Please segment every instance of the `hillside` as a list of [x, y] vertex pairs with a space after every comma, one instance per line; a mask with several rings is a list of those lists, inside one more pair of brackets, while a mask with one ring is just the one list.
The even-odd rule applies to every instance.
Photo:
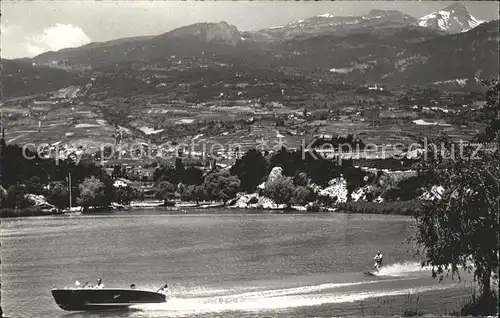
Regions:
[[85, 77], [77, 73], [71, 72], [61, 69], [45, 66], [37, 65], [28, 60], [11, 60], [1, 59], [2, 71], [2, 94], [4, 98], [10, 98], [20, 96], [31, 95], [54, 91], [64, 87], [86, 83]]

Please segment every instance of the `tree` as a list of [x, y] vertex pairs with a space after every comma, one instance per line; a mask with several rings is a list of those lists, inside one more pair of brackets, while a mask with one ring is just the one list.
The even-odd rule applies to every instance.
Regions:
[[240, 188], [240, 180], [236, 176], [232, 176], [226, 171], [222, 172], [217, 172], [209, 174], [205, 179], [203, 186], [204, 191], [208, 199], [211, 200], [223, 201], [225, 205], [228, 200], [235, 197], [238, 192]]
[[161, 167], [156, 169], [153, 174], [153, 179], [156, 183], [160, 183], [162, 181], [176, 182], [175, 170], [173, 167], [169, 166], [163, 166]]
[[55, 206], [60, 210], [61, 210], [69, 206], [69, 193], [67, 185], [63, 182], [56, 182], [50, 185], [50, 189], [48, 190], [47, 201]]
[[198, 207], [199, 201], [203, 200], [204, 196], [204, 191], [203, 186], [199, 185], [189, 185], [184, 188], [184, 190], [181, 196], [182, 200], [187, 201], [195, 201]]
[[248, 193], [253, 192], [262, 181], [267, 174], [267, 162], [261, 152], [255, 149], [250, 149], [239, 159], [235, 163], [231, 168], [230, 172], [238, 177], [241, 182], [241, 189]]
[[295, 189], [292, 178], [283, 176], [279, 176], [273, 180], [266, 182], [265, 187], [264, 194], [268, 197], [273, 200], [278, 204], [285, 204], [290, 209], [292, 202], [292, 198], [294, 197]]
[[164, 200], [164, 204], [165, 203], [169, 202], [167, 201], [172, 198], [175, 192], [175, 188], [174, 187], [170, 182], [166, 181], [162, 181], [159, 185], [159, 189], [155, 196], [159, 199], [160, 199]]
[[239, 179], [235, 176], [229, 176], [229, 175], [225, 178], [221, 178], [220, 180], [219, 189], [219, 195], [218, 193], [219, 198], [223, 201], [225, 205], [229, 199], [235, 198], [237, 193], [239, 192], [241, 183]]
[[366, 183], [365, 178], [368, 174], [360, 168], [352, 166], [351, 159], [344, 166], [343, 164], [342, 171], [344, 176], [347, 182], [346, 186], [348, 191], [348, 198], [350, 198], [353, 191], [357, 188], [364, 186]]
[[497, 136], [500, 132], [500, 81], [497, 79], [489, 81], [483, 81], [488, 87], [486, 94], [486, 103], [484, 107], [483, 106], [483, 111], [489, 121], [489, 123], [485, 130], [485, 132], [481, 133], [474, 137], [474, 142], [480, 142], [484, 143], [488, 142], [492, 142], [496, 140]]
[[[479, 302], [484, 314], [495, 314], [496, 304], [488, 308], [489, 300], [493, 299], [490, 285], [492, 272], [497, 273], [499, 268], [500, 188], [500, 155], [498, 147], [494, 150], [482, 149], [477, 153], [473, 147], [458, 147], [445, 139], [441, 141], [441, 150], [431, 149], [419, 164], [419, 170], [429, 176], [432, 183], [440, 185], [445, 189], [440, 199], [425, 203], [422, 213], [416, 216], [418, 232], [416, 238], [417, 244], [425, 249], [425, 259], [422, 265], [432, 265], [437, 268], [432, 275], [441, 277], [445, 269], [449, 269], [455, 274], [460, 266], [472, 271], [481, 288], [481, 293]], [[487, 103], [485, 107], [492, 124], [499, 111], [498, 90], [500, 81], [494, 80], [488, 83], [490, 87], [486, 93]], [[497, 130], [485, 135], [490, 140], [496, 137], [497, 144], [500, 140]], [[473, 262], [473, 268], [468, 266], [468, 260]]]
[[183, 179], [184, 181], [185, 173], [185, 168], [181, 158], [177, 157], [175, 160], [175, 173], [177, 178], [178, 179], [174, 180], [174, 183], [182, 182]]
[[115, 188], [114, 197], [115, 195], [115, 202], [122, 204], [128, 204], [132, 201], [139, 198], [139, 191], [127, 185], [128, 186]]
[[[451, 143], [446, 139], [440, 139], [433, 142], [441, 141], [441, 149], [430, 148], [419, 164], [420, 173], [428, 174], [432, 183], [443, 187], [444, 191], [440, 197], [435, 200], [427, 202], [420, 213], [416, 215], [417, 227], [416, 243], [423, 249], [425, 257], [421, 265], [433, 265], [433, 277], [442, 277], [444, 271], [449, 270], [454, 274], [458, 273], [459, 266], [473, 272], [474, 278], [478, 281], [481, 291], [479, 302], [483, 314], [494, 314], [496, 309], [495, 302], [492, 302], [491, 281], [492, 272], [497, 272], [499, 267], [499, 244], [498, 240], [500, 224], [499, 220], [500, 206], [500, 154], [498, 148], [493, 150], [483, 149], [476, 153], [475, 148]], [[495, 105], [496, 101], [490, 99], [489, 103]], [[472, 260], [473, 266], [469, 264]]]
[[310, 188], [305, 186], [299, 186], [296, 186], [294, 190], [292, 199], [292, 203], [300, 205], [306, 205], [306, 204], [315, 200], [315, 195], [313, 189]]
[[198, 185], [202, 184], [204, 179], [203, 176], [203, 171], [193, 166], [191, 166], [185, 169], [185, 170], [183, 182], [184, 183], [188, 185]]
[[7, 196], [7, 190], [5, 190], [0, 184], [0, 208], [3, 208], [6, 202]]
[[122, 169], [120, 165], [116, 165], [113, 167], [112, 178], [114, 179], [122, 177]]
[[[435, 183], [442, 186], [445, 190], [440, 199], [428, 202], [424, 206], [422, 212], [416, 215], [418, 233], [416, 239], [418, 245], [424, 249], [425, 258], [422, 264], [434, 266], [433, 277], [442, 276], [445, 270], [451, 270], [454, 274], [458, 272], [459, 266], [473, 271], [474, 277], [478, 280], [481, 290], [481, 297], [487, 299], [491, 297], [490, 283], [492, 271], [498, 271], [499, 254], [498, 239], [500, 225], [498, 219], [500, 193], [499, 189], [500, 171], [500, 157], [498, 153], [491, 153], [483, 152], [478, 159], [471, 159], [465, 160], [461, 158], [446, 159], [438, 155], [438, 159], [423, 163], [422, 168], [433, 174]], [[473, 153], [473, 149], [468, 149], [463, 152], [469, 155]], [[459, 151], [455, 151], [446, 155], [457, 155]], [[469, 261], [474, 263], [473, 269], [469, 267]]]
[[37, 176], [33, 176], [26, 181], [26, 189], [27, 193], [34, 194], [41, 194], [43, 191], [43, 185], [41, 182], [39, 177]]
[[94, 176], [90, 176], [92, 177], [85, 178], [79, 186], [80, 195], [77, 199], [77, 203], [83, 207], [84, 212], [88, 212], [89, 206], [102, 206], [106, 200], [105, 189], [105, 184]]
[[5, 201], [5, 207], [10, 208], [19, 208], [21, 209], [26, 208], [32, 205], [30, 201], [25, 197], [28, 193], [25, 186], [20, 184], [16, 184], [11, 186], [10, 186], [7, 192], [7, 197]]

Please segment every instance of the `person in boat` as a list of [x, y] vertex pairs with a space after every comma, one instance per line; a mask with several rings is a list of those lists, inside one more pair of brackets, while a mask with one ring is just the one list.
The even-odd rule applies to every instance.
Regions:
[[135, 289], [136, 288], [135, 284], [131, 284], [130, 287], [131, 289]]
[[101, 279], [99, 279], [101, 278], [97, 279], [97, 285], [94, 287], [97, 289], [102, 289], [104, 288], [104, 284], [103, 284]]
[[165, 284], [161, 289], [160, 287], [159, 293], [161, 293], [165, 295], [165, 296], [169, 296], [170, 294], [170, 292], [168, 288], [168, 284]]
[[374, 269], [375, 271], [376, 269], [377, 273], [382, 265], [383, 256], [380, 250], [379, 250], [375, 256], [374, 259], [375, 260]]
[[85, 284], [83, 284], [81, 288], [93, 288], [93, 287], [89, 282], [85, 282]]

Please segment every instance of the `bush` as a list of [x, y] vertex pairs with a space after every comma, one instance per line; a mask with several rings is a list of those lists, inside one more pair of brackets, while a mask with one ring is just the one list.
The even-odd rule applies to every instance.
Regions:
[[454, 311], [451, 315], [458, 316], [481, 316], [490, 315], [497, 316], [498, 312], [498, 307], [499, 303], [498, 294], [493, 291], [489, 297], [477, 297], [474, 292], [469, 299], [461, 305], [460, 311]]
[[410, 317], [419, 316], [423, 316], [423, 312], [417, 309], [409, 308], [408, 308], [404, 311], [403, 316], [404, 317]]
[[267, 181], [265, 187], [265, 192], [264, 190], [266, 196], [274, 201], [278, 204], [285, 204], [289, 209], [295, 194], [295, 186], [293, 183], [292, 178], [283, 176], [281, 176], [271, 181]]
[[382, 202], [383, 203], [369, 202], [351, 202], [343, 203], [339, 204], [339, 209], [341, 212], [345, 212], [367, 214], [379, 214], [402, 215], [414, 215], [419, 213], [423, 204], [419, 201], [415, 200], [410, 201]]
[[223, 171], [219, 172], [214, 172], [206, 176], [203, 184], [203, 188], [204, 192], [209, 200], [222, 201], [225, 205], [228, 200], [235, 198], [240, 189], [240, 180], [235, 176], [230, 175], [227, 171]]
[[85, 212], [87, 212], [90, 206], [106, 206], [105, 202], [107, 201], [105, 191], [105, 186], [103, 182], [93, 176], [89, 178], [85, 178], [83, 182], [79, 186], [80, 195], [77, 199], [78, 204], [82, 206]]
[[61, 182], [54, 182], [48, 191], [47, 200], [50, 204], [52, 204], [61, 210], [69, 206], [69, 193], [68, 188], [65, 183]]
[[305, 186], [297, 186], [294, 190], [292, 199], [292, 203], [300, 205], [305, 205], [309, 202], [311, 202], [315, 200], [315, 195], [314, 190], [310, 188]]
[[320, 212], [321, 210], [320, 206], [315, 202], [313, 203], [312, 204], [307, 206], [306, 211], [309, 212]]
[[28, 193], [25, 186], [21, 184], [17, 184], [10, 186], [7, 192], [7, 195], [5, 199], [4, 207], [14, 209], [24, 209], [29, 207], [33, 205], [26, 197]]

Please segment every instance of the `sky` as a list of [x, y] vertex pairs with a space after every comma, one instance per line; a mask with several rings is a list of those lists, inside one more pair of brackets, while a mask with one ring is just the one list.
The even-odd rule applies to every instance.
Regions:
[[[1, 58], [32, 57], [47, 51], [79, 46], [92, 42], [98, 42], [127, 37], [162, 34], [179, 27], [199, 22], [218, 22], [223, 21], [236, 26], [239, 30], [248, 31], [281, 25], [325, 13], [341, 16], [363, 15], [374, 9], [397, 10], [418, 18], [450, 5], [453, 1], [289, 1], [147, 1], [143, 0], [133, 1], [128, 0], [114, 1], [44, 1], [40, 0], [30, 1], [3, 0], [1, 4]], [[497, 1], [460, 1], [476, 19], [488, 21], [499, 18], [499, 7]]]

